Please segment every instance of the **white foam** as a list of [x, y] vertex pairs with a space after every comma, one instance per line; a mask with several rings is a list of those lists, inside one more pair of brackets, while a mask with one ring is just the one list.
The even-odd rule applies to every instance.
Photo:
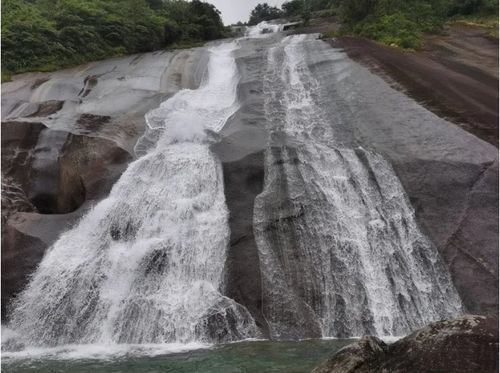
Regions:
[[150, 344], [82, 344], [64, 345], [52, 348], [28, 348], [22, 351], [10, 352], [2, 352], [2, 358], [5, 363], [10, 360], [31, 359], [66, 360], [88, 359], [103, 360], [110, 360], [120, 358], [126, 356], [145, 356], [150, 357], [210, 348], [213, 345], [193, 342], [184, 344], [180, 343]]
[[[230, 235], [221, 164], [207, 144], [205, 130], [219, 132], [227, 120], [239, 107], [236, 90], [239, 79], [233, 54], [238, 44], [234, 41], [211, 47], [207, 75], [198, 89], [181, 91], [145, 116], [150, 129], [138, 146], [140, 158], [131, 163], [111, 190], [109, 197], [99, 203], [73, 228], [64, 234], [47, 252], [26, 290], [17, 298], [11, 324], [20, 334], [17, 343], [25, 345], [30, 354], [60, 353], [70, 357], [81, 352], [99, 355], [108, 348], [122, 354], [138, 347], [121, 343], [155, 344], [153, 351], [182, 347], [194, 342], [209, 343], [223, 334], [226, 341], [259, 335], [254, 321], [245, 308], [220, 293]], [[34, 350], [30, 347], [65, 346], [54, 350]], [[78, 348], [66, 347], [78, 343]]]
[[[293, 35], [283, 39], [281, 44], [270, 50], [264, 88], [267, 123], [269, 131], [296, 145], [270, 149], [266, 153], [264, 191], [255, 199], [254, 218], [254, 232], [258, 249], [263, 281], [264, 315], [271, 330], [271, 336], [277, 339], [303, 332], [293, 329], [291, 320], [314, 320], [320, 327], [323, 336], [345, 337], [355, 335], [374, 334], [378, 336], [406, 334], [434, 320], [454, 317], [461, 312], [461, 302], [437, 250], [429, 239], [420, 231], [412, 207], [398, 178], [390, 164], [381, 154], [357, 147], [354, 141], [346, 140], [350, 123], [341, 123], [325, 109], [326, 105], [336, 105], [336, 99], [342, 100], [342, 95], [333, 98], [325, 94], [324, 88], [309, 64], [310, 51], [322, 47], [313, 35]], [[287, 318], [283, 318], [283, 310], [287, 310]], [[282, 219], [283, 215], [294, 219]]]
[[265, 37], [269, 34], [275, 33], [283, 30], [283, 25], [281, 24], [274, 24], [264, 21], [263, 21], [258, 24], [254, 26], [251, 26], [246, 29], [245, 36], [247, 37], [254, 38]]

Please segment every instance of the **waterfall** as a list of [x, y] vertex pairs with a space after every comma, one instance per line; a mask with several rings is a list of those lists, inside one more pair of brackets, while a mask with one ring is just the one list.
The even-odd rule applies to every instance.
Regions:
[[[88, 344], [98, 345], [220, 343], [263, 335], [246, 307], [225, 296], [225, 270], [230, 234], [221, 163], [211, 149], [228, 119], [238, 111], [238, 71], [234, 55], [242, 39], [210, 46], [207, 72], [198, 90], [181, 90], [146, 115], [146, 130], [135, 146], [136, 160], [132, 162], [112, 189], [108, 197], [91, 208], [73, 228], [61, 235], [48, 251], [23, 292], [14, 301], [8, 326], [25, 347], [46, 347]], [[397, 176], [385, 157], [358, 142], [350, 123], [331, 109], [344, 97], [328, 97], [307, 60], [307, 46], [319, 42], [314, 35], [287, 36], [270, 49], [262, 93], [258, 84], [252, 85], [252, 96], [263, 95], [269, 143], [265, 151], [265, 187], [254, 201], [253, 232], [259, 256], [262, 299], [256, 299], [253, 311], [262, 305], [261, 329], [269, 328], [270, 338], [348, 337], [372, 334], [380, 336], [403, 335], [433, 320], [452, 317], [462, 312], [461, 302], [436, 248], [418, 226], [413, 209]], [[248, 30], [249, 45], [263, 52], [275, 39], [259, 44], [268, 32], [281, 30], [281, 26], [262, 23]], [[346, 73], [338, 62], [339, 80]], [[327, 58], [314, 64], [338, 63]], [[261, 83], [260, 70], [252, 79]], [[261, 102], [253, 96], [255, 108]], [[239, 54], [248, 57], [247, 49]], [[332, 107], [324, 107], [331, 99]]]
[[148, 129], [135, 148], [139, 158], [131, 164], [113, 188], [109, 196], [90, 210], [75, 227], [63, 234], [46, 254], [27, 287], [16, 299], [11, 319], [11, 326], [28, 346], [54, 346], [66, 344], [117, 343], [222, 342], [257, 336], [258, 332], [253, 319], [245, 308], [221, 294], [224, 267], [229, 238], [228, 213], [225, 202], [221, 164], [209, 147], [214, 136], [238, 107], [236, 91], [238, 76], [233, 53], [238, 44], [234, 41], [211, 47], [207, 75], [199, 89], [181, 91], [145, 116]]
[[263, 21], [258, 24], [254, 26], [247, 27], [245, 34], [245, 36], [254, 38], [265, 37], [266, 37], [266, 34], [275, 33], [283, 30], [283, 25], [281, 24], [275, 24], [264, 21]]
[[345, 134], [348, 123], [338, 123], [337, 118], [329, 118], [316, 103], [321, 88], [306, 64], [305, 43], [315, 42], [311, 36], [300, 35], [284, 38], [282, 43], [269, 51], [269, 69], [265, 84], [266, 106], [270, 144], [266, 152], [264, 191], [255, 199], [254, 228], [261, 266], [263, 294], [263, 313], [269, 325], [271, 336], [275, 339], [308, 337], [318, 333], [325, 337], [344, 337], [368, 334], [383, 335], [402, 335], [433, 320], [451, 317], [461, 312], [461, 303], [446, 268], [432, 243], [419, 229], [412, 209], [403, 188], [389, 163], [379, 154], [362, 148]]

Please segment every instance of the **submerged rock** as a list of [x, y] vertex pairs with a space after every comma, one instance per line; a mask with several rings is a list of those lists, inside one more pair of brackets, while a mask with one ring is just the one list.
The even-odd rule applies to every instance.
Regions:
[[388, 345], [376, 337], [366, 337], [340, 350], [332, 357], [313, 370], [313, 373], [369, 373], [376, 372], [407, 373], [436, 372], [459, 373], [485, 373], [498, 371], [498, 319], [480, 316], [467, 315], [456, 319], [435, 322], [392, 344]]

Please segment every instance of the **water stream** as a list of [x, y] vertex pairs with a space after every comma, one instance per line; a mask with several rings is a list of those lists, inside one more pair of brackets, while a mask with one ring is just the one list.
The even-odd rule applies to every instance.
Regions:
[[413, 211], [402, 186], [389, 163], [379, 154], [361, 147], [346, 135], [349, 124], [330, 117], [316, 103], [320, 94], [320, 86], [307, 66], [305, 44], [320, 43], [313, 34], [285, 37], [280, 44], [270, 50], [265, 92], [270, 146], [266, 153], [266, 177], [264, 190], [255, 203], [254, 225], [263, 278], [263, 311], [274, 338], [306, 338], [317, 331], [324, 337], [344, 337], [372, 334], [380, 336], [403, 335], [436, 319], [453, 317], [461, 312], [460, 299], [435, 247], [418, 228]]
[[[253, 38], [257, 45], [268, 32], [281, 30], [279, 25], [261, 24], [248, 31], [245, 38], [208, 45], [209, 59], [206, 74], [199, 88], [181, 90], [146, 115], [147, 130], [134, 147], [137, 159], [129, 165], [106, 199], [97, 204], [49, 249], [27, 286], [13, 304], [7, 338], [1, 342], [5, 357], [16, 359], [55, 355], [79, 358], [101, 351], [117, 351], [120, 356], [156, 351], [161, 354], [266, 336], [266, 332], [274, 340], [326, 337], [347, 338], [364, 335], [401, 336], [431, 321], [459, 315], [462, 305], [438, 252], [416, 223], [414, 212], [400, 182], [390, 164], [381, 154], [359, 145], [349, 122], [324, 109], [325, 95], [307, 61], [307, 47], [320, 42], [315, 35], [276, 37], [277, 42], [268, 50], [262, 96], [265, 118], [259, 125], [267, 129], [269, 144], [265, 144], [264, 189], [254, 202], [253, 228], [262, 278], [262, 315], [268, 325], [258, 327], [247, 308], [225, 295], [225, 268], [230, 236], [221, 162], [211, 149], [227, 121], [239, 110], [238, 91], [240, 78], [235, 57], [242, 39]], [[275, 358], [284, 360], [280, 369], [292, 369], [294, 363], [284, 364], [290, 347], [298, 357], [303, 350], [312, 356], [322, 341], [284, 347]], [[170, 360], [171, 367], [195, 367], [178, 354]], [[225, 347], [224, 359], [232, 359], [246, 349]], [[250, 371], [259, 371], [259, 358], [254, 358]], [[336, 350], [348, 341], [331, 342]], [[208, 373], [212, 366], [201, 364]], [[200, 358], [212, 353], [205, 349]], [[256, 342], [249, 350], [262, 346]]]
[[226, 342], [260, 335], [253, 320], [245, 308], [221, 294], [224, 266], [229, 237], [228, 214], [225, 202], [221, 165], [209, 148], [212, 134], [220, 131], [225, 122], [237, 109], [236, 89], [238, 77], [232, 53], [238, 46], [236, 41], [209, 47], [210, 58], [206, 77], [198, 90], [183, 90], [146, 115], [148, 130], [135, 149], [140, 158], [131, 164], [113, 188], [108, 198], [100, 202], [73, 228], [64, 234], [48, 251], [27, 288], [16, 300], [10, 326], [18, 333], [23, 344], [35, 347], [74, 344]]

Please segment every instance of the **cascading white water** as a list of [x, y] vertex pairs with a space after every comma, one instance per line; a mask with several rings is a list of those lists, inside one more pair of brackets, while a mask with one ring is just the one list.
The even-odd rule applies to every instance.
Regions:
[[73, 228], [67, 232], [49, 249], [26, 289], [15, 302], [11, 325], [27, 346], [51, 346], [74, 343], [116, 343], [221, 342], [257, 336], [259, 332], [246, 308], [219, 293], [223, 282], [223, 271], [229, 239], [228, 214], [225, 202], [221, 164], [210, 149], [206, 129], [217, 133], [238, 107], [236, 91], [238, 77], [233, 52], [237, 47], [237, 41], [211, 47], [208, 74], [198, 90], [182, 90], [146, 116], [148, 131], [135, 148], [141, 157], [130, 165], [111, 191], [109, 197], [99, 203]]
[[274, 24], [264, 21], [263, 21], [258, 24], [254, 26], [249, 27], [246, 29], [245, 36], [255, 38], [261, 37], [265, 37], [267, 35], [266, 34], [279, 32], [283, 29], [283, 25], [281, 24]]
[[[254, 321], [246, 308], [221, 294], [229, 232], [221, 165], [209, 147], [226, 121], [239, 108], [236, 96], [238, 77], [233, 52], [239, 42], [230, 42], [211, 47], [207, 77], [198, 90], [182, 90], [146, 116], [148, 130], [134, 148], [139, 159], [132, 163], [113, 188], [108, 198], [98, 204], [72, 229], [64, 234], [47, 253], [27, 288], [15, 302], [10, 326], [27, 346], [58, 346], [73, 343], [83, 344], [220, 342], [260, 336]], [[312, 41], [311, 36], [287, 37], [269, 53], [269, 71], [265, 81], [266, 113], [271, 144], [266, 153], [265, 191], [255, 200], [254, 231], [259, 253], [263, 295], [262, 311], [273, 338], [299, 338], [317, 335], [343, 337], [366, 334], [401, 335], [432, 320], [453, 316], [461, 311], [460, 301], [435, 248], [419, 229], [403, 188], [389, 163], [379, 154], [359, 147], [345, 123], [336, 118], [327, 118], [318, 99], [322, 87], [309, 68], [304, 44]], [[264, 37], [263, 31], [280, 31], [280, 25], [261, 24], [250, 30], [246, 37]]]
[[403, 188], [389, 163], [379, 154], [363, 149], [343, 136], [346, 124], [327, 117], [315, 101], [320, 89], [307, 65], [304, 44], [313, 41], [314, 36], [299, 35], [285, 38], [280, 45], [269, 52], [269, 68], [265, 88], [270, 147], [266, 152], [266, 174], [264, 192], [255, 199], [254, 230], [258, 247], [263, 279], [263, 312], [274, 338], [307, 337], [316, 329], [325, 337], [346, 337], [366, 334], [387, 335], [402, 335], [433, 320], [455, 316], [461, 311], [461, 303], [447, 271], [435, 248], [419, 229]]

